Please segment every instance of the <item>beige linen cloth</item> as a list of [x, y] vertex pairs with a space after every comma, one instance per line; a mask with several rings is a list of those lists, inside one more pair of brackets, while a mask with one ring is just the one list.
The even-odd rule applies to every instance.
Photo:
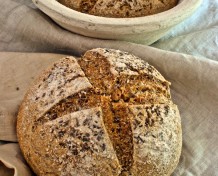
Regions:
[[[172, 96], [174, 103], [178, 105], [181, 115], [183, 134], [183, 147], [179, 165], [172, 176], [218, 176], [218, 71], [218, 62], [214, 60], [218, 60], [218, 56], [214, 56], [213, 60], [175, 53], [161, 50], [150, 47], [124, 42], [93, 39], [87, 37], [83, 37], [66, 31], [55, 24], [46, 16], [34, 7], [30, 0], [0, 0], [0, 52], [0, 83], [0, 140], [2, 143], [0, 146], [0, 176], [29, 176], [33, 174], [23, 158], [17, 143], [16, 130], [16, 118], [19, 106], [27, 89], [38, 74], [49, 65], [56, 60], [63, 57], [64, 55], [40, 53], [24, 53], [25, 52], [48, 52], [69, 54], [78, 56], [84, 53], [88, 49], [99, 47], [105, 47], [119, 49], [130, 52], [138, 56], [147, 61], [154, 66], [172, 83], [171, 90]], [[20, 51], [22, 53], [8, 52], [3, 51]]]

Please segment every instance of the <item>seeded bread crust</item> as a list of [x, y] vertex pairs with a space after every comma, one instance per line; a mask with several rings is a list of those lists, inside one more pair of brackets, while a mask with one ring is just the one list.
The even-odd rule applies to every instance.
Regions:
[[134, 146], [133, 160], [135, 161], [132, 167], [131, 173], [134, 175], [145, 176], [143, 175], [149, 176], [170, 175], [174, 170], [176, 165], [171, 164], [173, 163], [177, 163], [179, 159], [179, 155], [182, 145], [180, 121], [180, 117], [178, 111], [177, 106], [172, 104], [153, 104], [151, 105], [134, 105], [130, 106], [130, 110], [132, 113], [131, 123], [131, 127], [133, 132], [133, 143], [139, 144]]
[[162, 12], [170, 9], [177, 5], [178, 1], [179, 0], [58, 0], [60, 3], [68, 7], [81, 12], [86, 13], [87, 13], [98, 16], [111, 17], [123, 18], [124, 17], [137, 17], [150, 15]]
[[177, 165], [181, 151], [182, 137], [180, 117], [177, 107], [171, 100], [169, 87], [170, 83], [153, 67], [139, 58], [128, 53], [117, 50], [97, 48], [86, 52], [78, 61], [72, 57], [67, 57], [60, 60], [55, 63], [40, 76], [26, 94], [19, 111], [17, 123], [17, 133], [20, 146], [25, 158], [36, 174], [41, 176], [54, 175], [76, 175], [92, 175], [121, 176], [125, 175], [140, 176], [170, 175]]

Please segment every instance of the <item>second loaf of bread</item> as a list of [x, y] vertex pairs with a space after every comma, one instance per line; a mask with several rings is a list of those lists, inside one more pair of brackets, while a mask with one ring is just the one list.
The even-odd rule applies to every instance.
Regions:
[[81, 12], [90, 14], [98, 16], [111, 17], [116, 17], [120, 18], [127, 17], [137, 17], [150, 15], [162, 12], [170, 9], [177, 5], [178, 1], [179, 0], [58, 0], [60, 3], [68, 7]]
[[27, 93], [20, 108], [18, 117], [17, 128], [18, 139], [20, 146], [25, 158], [36, 174], [42, 176], [53, 175], [92, 176], [90, 175], [116, 176], [120, 175], [145, 176], [153, 176], [170, 175], [175, 168], [179, 160], [181, 149], [182, 140], [181, 135], [181, 125], [179, 113], [176, 105], [172, 103], [170, 95], [169, 84], [159, 72], [153, 67], [144, 61], [128, 53], [117, 50], [97, 48], [86, 52], [84, 56], [77, 61], [74, 57], [66, 57], [55, 63], [42, 74]]

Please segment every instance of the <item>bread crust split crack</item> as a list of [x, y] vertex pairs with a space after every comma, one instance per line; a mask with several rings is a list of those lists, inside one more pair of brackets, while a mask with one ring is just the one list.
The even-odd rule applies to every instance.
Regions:
[[181, 121], [177, 106], [172, 102], [170, 92], [170, 83], [151, 65], [139, 58], [126, 52], [110, 49], [97, 48], [87, 51], [78, 61], [73, 57], [66, 57], [56, 62], [41, 74], [26, 94], [19, 111], [17, 123], [17, 133], [19, 142], [23, 155], [35, 173], [40, 176], [61, 175], [66, 176], [71, 175], [92, 176], [90, 175], [121, 176], [127, 175], [138, 176], [152, 176], [171, 175], [178, 163], [181, 151], [182, 141]]

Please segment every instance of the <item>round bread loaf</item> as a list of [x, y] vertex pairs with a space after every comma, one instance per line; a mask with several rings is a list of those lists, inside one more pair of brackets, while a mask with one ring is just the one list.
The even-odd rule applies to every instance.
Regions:
[[111, 17], [116, 17], [120, 18], [129, 17], [137, 17], [150, 15], [162, 12], [170, 9], [177, 5], [178, 1], [179, 0], [58, 0], [60, 3], [70, 8], [81, 12], [90, 14], [98, 16]]
[[19, 111], [17, 123], [17, 133], [20, 146], [25, 158], [33, 170], [37, 175], [44, 176], [55, 175], [70, 176], [122, 176], [126, 175], [137, 176], [166, 176], [171, 174], [178, 163], [181, 151], [182, 141], [181, 124], [179, 112], [176, 105], [172, 103], [170, 94], [169, 83], [155, 68], [139, 58], [127, 53], [118, 50], [97, 48], [88, 51], [78, 61], [73, 57], [67, 57], [60, 60], [55, 63], [40, 76], [26, 94]]

